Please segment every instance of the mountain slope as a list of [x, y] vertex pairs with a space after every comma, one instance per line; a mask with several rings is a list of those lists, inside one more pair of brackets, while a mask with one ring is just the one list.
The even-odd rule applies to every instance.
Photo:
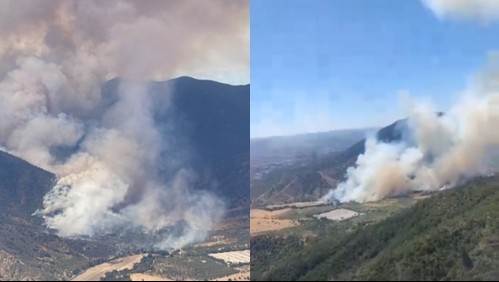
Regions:
[[[306, 246], [298, 245], [273, 257], [274, 265], [267, 266], [258, 273], [252, 273], [252, 279], [287, 280], [427, 280], [496, 280], [499, 276], [499, 195], [499, 176], [485, 178], [478, 178], [465, 185], [439, 193], [418, 203], [414, 206], [376, 224], [359, 227], [356, 231], [339, 236], [335, 234], [317, 239]], [[271, 241], [264, 244], [260, 243], [252, 247], [252, 256], [266, 253], [261, 251], [276, 245]], [[257, 261], [259, 257], [251, 257]]]
[[66, 279], [70, 277], [72, 271], [86, 266], [101, 258], [106, 258], [115, 253], [116, 249], [107, 245], [96, 242], [89, 242], [81, 240], [66, 240], [49, 233], [42, 224], [42, 219], [31, 215], [38, 209], [42, 207], [43, 196], [51, 189], [54, 179], [54, 175], [30, 164], [25, 161], [4, 152], [0, 151], [0, 280], [37, 280]]
[[53, 174], [31, 165], [23, 160], [4, 152], [0, 151], [0, 217], [16, 216], [28, 218], [42, 205], [43, 197], [50, 189], [55, 177]]
[[[191, 140], [193, 151], [196, 156], [192, 158], [195, 167], [203, 172], [199, 184], [201, 190], [209, 187], [233, 207], [247, 207], [249, 203], [249, 148], [250, 85], [234, 86], [211, 81], [197, 80], [184, 76], [166, 83], [172, 83], [174, 91], [172, 97], [173, 114], [178, 130], [185, 134], [187, 140]], [[157, 122], [164, 121], [160, 117]]]
[[[246, 206], [249, 202], [249, 103], [250, 85], [235, 86], [207, 80], [200, 80], [189, 77], [180, 77], [168, 81], [148, 83], [146, 95], [150, 95], [153, 102], [154, 120], [162, 135], [167, 140], [169, 149], [159, 157], [164, 160], [159, 163], [163, 177], [167, 179], [178, 169], [186, 166], [195, 170], [199, 177], [197, 188], [213, 191], [220, 197], [224, 198], [230, 206]], [[109, 107], [116, 101], [119, 94], [120, 79], [113, 79], [103, 86], [103, 95], [106, 99], [105, 106]]]

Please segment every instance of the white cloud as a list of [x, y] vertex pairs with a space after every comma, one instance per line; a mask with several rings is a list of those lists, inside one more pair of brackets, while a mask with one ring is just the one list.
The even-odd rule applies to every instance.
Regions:
[[446, 18], [458, 20], [471, 20], [486, 23], [499, 20], [499, 1], [495, 0], [422, 0], [423, 4], [434, 12], [436, 16], [442, 19]]

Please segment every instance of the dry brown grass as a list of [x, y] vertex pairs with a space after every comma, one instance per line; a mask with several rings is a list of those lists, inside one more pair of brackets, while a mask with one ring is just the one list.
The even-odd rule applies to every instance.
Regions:
[[240, 272], [238, 273], [222, 277], [211, 280], [212, 281], [230, 281], [228, 280], [235, 281], [250, 281], [250, 266], [245, 266], [241, 268], [240, 267]]
[[288, 228], [293, 227], [299, 225], [295, 220], [283, 219], [279, 218], [291, 210], [290, 208], [286, 208], [273, 211], [269, 211], [257, 209], [252, 209], [250, 212], [250, 218], [251, 222], [250, 231], [251, 236], [266, 232], [277, 231]]
[[122, 258], [116, 259], [112, 261], [101, 264], [88, 269], [84, 272], [77, 276], [72, 279], [72, 281], [99, 281], [101, 277], [103, 277], [107, 272], [111, 272], [114, 270], [120, 271], [126, 269], [131, 269], [135, 263], [139, 263], [143, 256], [142, 254], [138, 255], [135, 255]]
[[134, 281], [175, 281], [175, 280], [157, 276], [150, 275], [139, 273], [134, 273], [130, 275], [131, 280]]

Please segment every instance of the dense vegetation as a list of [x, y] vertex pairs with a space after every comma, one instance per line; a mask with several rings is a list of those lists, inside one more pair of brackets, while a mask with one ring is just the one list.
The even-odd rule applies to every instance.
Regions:
[[439, 193], [378, 223], [360, 226], [351, 233], [334, 232], [326, 236], [320, 236], [306, 244], [300, 244], [300, 239], [291, 237], [283, 239], [266, 236], [254, 238], [252, 242], [252, 280], [442, 280], [495, 280], [499, 278], [499, 177], [477, 179], [463, 186]]

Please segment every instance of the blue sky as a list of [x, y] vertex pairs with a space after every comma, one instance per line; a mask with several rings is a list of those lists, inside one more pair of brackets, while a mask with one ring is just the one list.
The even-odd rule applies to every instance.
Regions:
[[399, 1], [391, 0], [366, 1], [362, 0], [316, 0], [312, 1], [296, 0], [251, 0], [251, 137], [294, 134], [338, 129], [383, 126], [405, 116], [398, 99], [400, 91], [409, 91], [413, 98], [431, 100], [441, 110], [445, 111], [468, 85], [472, 75], [486, 65], [488, 52], [499, 48], [499, 24], [440, 19], [418, 0]]

